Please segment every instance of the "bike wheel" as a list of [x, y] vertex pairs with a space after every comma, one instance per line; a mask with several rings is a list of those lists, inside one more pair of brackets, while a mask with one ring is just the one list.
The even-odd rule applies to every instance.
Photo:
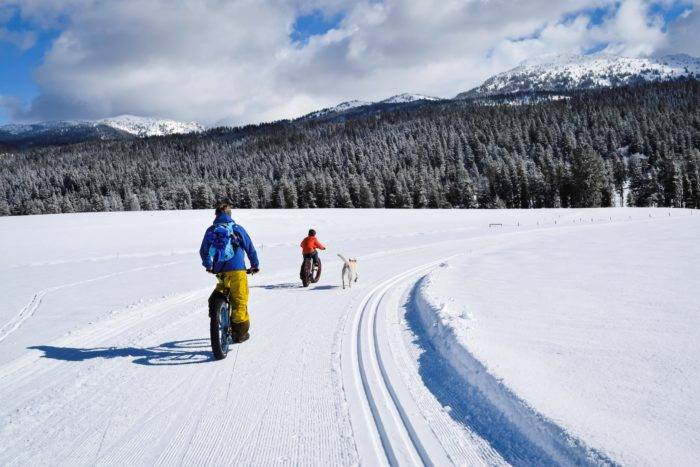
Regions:
[[230, 337], [229, 324], [229, 308], [228, 303], [224, 297], [215, 297], [212, 302], [212, 310], [210, 310], [210, 334], [212, 350], [215, 359], [220, 360], [226, 358], [229, 348]]
[[310, 274], [311, 260], [309, 259], [304, 259], [303, 263], [302, 264], [300, 275], [301, 280], [304, 287], [308, 287], [308, 286], [310, 282]]
[[313, 265], [312, 271], [310, 273], [310, 279], [311, 283], [317, 283], [320, 279], [322, 266], [321, 268], [321, 262], [319, 261]]

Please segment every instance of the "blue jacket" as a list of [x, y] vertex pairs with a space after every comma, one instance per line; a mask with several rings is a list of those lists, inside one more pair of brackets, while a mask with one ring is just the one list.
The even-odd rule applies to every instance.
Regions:
[[[234, 223], [233, 228], [234, 233], [239, 235], [241, 243], [241, 247], [235, 248], [234, 256], [227, 261], [216, 265], [215, 273], [238, 270], [246, 270], [244, 251], [247, 255], [252, 268], [259, 268], [259, 263], [256, 250], [251, 239], [243, 227]], [[199, 251], [203, 266], [207, 269], [211, 269], [214, 267], [210, 253], [211, 242], [208, 235], [214, 228], [216, 224], [229, 223], [234, 222], [228, 214], [223, 213], [217, 216], [212, 225], [206, 231]]]

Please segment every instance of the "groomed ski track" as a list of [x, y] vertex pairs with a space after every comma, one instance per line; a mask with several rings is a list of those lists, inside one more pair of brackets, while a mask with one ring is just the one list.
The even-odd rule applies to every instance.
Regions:
[[353, 371], [345, 371], [345, 387], [355, 389], [348, 391], [348, 399], [356, 418], [355, 432], [367, 434], [359, 445], [364, 452], [359, 453], [363, 459], [375, 459], [379, 463], [394, 465], [446, 464], [448, 460], [431, 431], [424, 426], [416, 424], [421, 420], [411, 420], [410, 413], [416, 414], [415, 407], [407, 408], [411, 399], [399, 398], [398, 386], [400, 382], [391, 366], [391, 356], [385, 340], [381, 338], [378, 314], [387, 295], [398, 283], [422, 271], [428, 271], [435, 263], [430, 263], [399, 274], [383, 282], [364, 297], [355, 314], [349, 340], [347, 338], [343, 354], [345, 368], [351, 367]]
[[[405, 329], [401, 322], [407, 294], [424, 275], [453, 255], [468, 255], [473, 248], [496, 251], [501, 242], [513, 242], [540, 229], [509, 227], [498, 231], [462, 232], [458, 229], [401, 243], [394, 250], [381, 249], [361, 255], [360, 282], [347, 291], [339, 288], [339, 263], [326, 254], [322, 283], [304, 290], [297, 285], [296, 267], [283, 269], [269, 263], [265, 273], [251, 279], [252, 339], [232, 349], [225, 361], [211, 361], [206, 304], [210, 288], [200, 288], [125, 307], [52, 341], [32, 346], [24, 355], [0, 366], [0, 465], [265, 465], [288, 464], [321, 465], [497, 465], [508, 464], [489, 442], [453, 419], [425, 386], [405, 345]], [[28, 322], [39, 318], [51, 294], [77, 284], [72, 281], [41, 291], [3, 332], [4, 345]], [[83, 280], [76, 288], [99, 286], [102, 275]], [[578, 226], [550, 226], [563, 232]], [[164, 256], [163, 267], [178, 263]], [[145, 268], [134, 267], [135, 281]], [[603, 222], [585, 228], [606, 228]]]
[[502, 459], [485, 441], [451, 423], [445, 410], [438, 405], [422, 405], [419, 390], [425, 389], [419, 381], [418, 374], [408, 366], [400, 367], [408, 356], [402, 342], [399, 311], [406, 287], [444, 261], [438, 260], [402, 272], [382, 282], [364, 297], [356, 311], [349, 335], [346, 335], [343, 357], [343, 367], [352, 369], [343, 372], [348, 396], [360, 457], [373, 465], [496, 465], [505, 464]]

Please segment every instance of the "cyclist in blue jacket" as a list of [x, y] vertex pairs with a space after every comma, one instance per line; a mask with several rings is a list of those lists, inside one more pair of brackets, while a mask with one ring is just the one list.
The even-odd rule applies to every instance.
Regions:
[[[231, 334], [234, 341], [239, 343], [249, 339], [250, 320], [248, 310], [248, 304], [249, 292], [247, 280], [247, 272], [254, 274], [259, 272], [259, 263], [256, 251], [252, 241], [244, 228], [234, 222], [231, 216], [231, 206], [226, 203], [219, 203], [215, 209], [215, 218], [213, 224], [206, 231], [199, 251], [202, 263], [207, 272], [215, 274], [217, 278], [217, 284], [209, 299], [210, 309], [216, 294], [228, 294], [231, 313]], [[247, 255], [250, 265], [250, 269], [246, 269], [245, 255]]]

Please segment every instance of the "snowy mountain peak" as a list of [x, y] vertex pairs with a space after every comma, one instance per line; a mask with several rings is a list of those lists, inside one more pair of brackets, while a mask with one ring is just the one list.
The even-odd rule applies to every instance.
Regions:
[[142, 137], [149, 136], [158, 136], [199, 132], [205, 130], [199, 123], [193, 122], [180, 122], [168, 119], [160, 119], [130, 115], [122, 115], [115, 117], [102, 119], [94, 122], [100, 124], [106, 125], [133, 135]]
[[352, 100], [343, 102], [333, 107], [326, 108], [311, 113], [301, 118], [304, 119], [312, 119], [321, 118], [330, 115], [341, 113], [355, 108], [373, 104], [370, 102], [358, 100]]
[[403, 93], [378, 101], [370, 101], [354, 100], [343, 102], [333, 107], [326, 108], [318, 111], [313, 112], [301, 118], [312, 119], [325, 117], [343, 113], [356, 108], [384, 104], [404, 104], [421, 101], [435, 101], [441, 99], [419, 94]]
[[370, 102], [358, 100], [352, 100], [350, 101], [343, 102], [332, 108], [333, 111], [343, 111], [372, 104]]
[[380, 101], [380, 103], [389, 104], [402, 103], [406, 103], [424, 100], [431, 101], [439, 100], [438, 98], [419, 94], [403, 93], [391, 97], [387, 99]]
[[0, 132], [13, 135], [19, 135], [31, 133], [64, 132], [73, 129], [82, 128], [86, 129], [104, 126], [139, 137], [189, 133], [203, 131], [205, 127], [195, 122], [179, 122], [174, 120], [135, 116], [131, 115], [122, 115], [120, 116], [96, 120], [74, 120], [42, 122], [26, 124], [8, 124], [0, 126]]
[[599, 53], [587, 55], [547, 55], [526, 61], [511, 70], [498, 74], [486, 80], [482, 85], [467, 92], [459, 94], [456, 98], [484, 97], [525, 92], [562, 92], [580, 89], [589, 89], [618, 86], [647, 82], [664, 81], [685, 77], [700, 77], [700, 59], [681, 54], [642, 58], [628, 57]]
[[60, 144], [72, 144], [86, 141], [119, 139], [200, 132], [205, 129], [196, 122], [180, 122], [172, 120], [141, 117], [130, 115], [123, 115], [115, 117], [95, 120], [76, 120], [41, 122], [26, 124], [8, 124], [0, 126], [0, 144], [8, 145], [12, 147], [27, 147]]

